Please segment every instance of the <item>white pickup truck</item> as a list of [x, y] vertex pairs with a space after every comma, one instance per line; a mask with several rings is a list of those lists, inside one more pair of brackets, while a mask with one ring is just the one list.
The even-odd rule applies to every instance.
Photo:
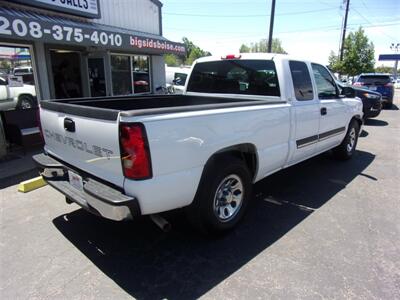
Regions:
[[0, 77], [0, 111], [3, 111], [13, 109], [26, 109], [33, 108], [36, 104], [36, 96], [35, 85], [25, 84], [21, 86], [9, 86], [8, 79], [6, 78]]
[[158, 95], [50, 101], [41, 101], [40, 117], [45, 144], [45, 153], [34, 157], [45, 180], [66, 196], [67, 202], [75, 202], [90, 212], [114, 220], [132, 219], [140, 215], [151, 215], [179, 208], [185, 208], [191, 222], [208, 233], [223, 232], [232, 228], [240, 221], [251, 199], [252, 184], [277, 171], [331, 149], [339, 159], [350, 159], [354, 153], [362, 123], [362, 102], [354, 94], [351, 87], [343, 89], [341, 95], [333, 77], [323, 65], [297, 59], [286, 55], [264, 54], [242, 54], [241, 56], [211, 57], [199, 59], [194, 63], [182, 95]]

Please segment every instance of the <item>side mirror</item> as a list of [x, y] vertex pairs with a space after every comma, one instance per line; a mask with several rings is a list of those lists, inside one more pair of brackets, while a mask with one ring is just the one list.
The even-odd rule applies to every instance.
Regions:
[[181, 79], [182, 78], [179, 77], [175, 78], [172, 82], [176, 85], [180, 85], [181, 81]]
[[355, 98], [355, 95], [356, 97], [355, 90], [351, 87], [347, 86], [342, 88], [342, 93], [340, 93], [346, 97], [351, 98]]

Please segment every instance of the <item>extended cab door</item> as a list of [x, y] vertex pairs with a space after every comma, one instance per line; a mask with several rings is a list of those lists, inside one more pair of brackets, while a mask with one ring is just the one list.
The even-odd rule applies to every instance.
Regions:
[[318, 141], [318, 136], [320, 116], [320, 110], [318, 97], [314, 93], [311, 77], [311, 69], [305, 62], [299, 61], [289, 61], [289, 67], [292, 79], [293, 89], [292, 103], [293, 107], [292, 117], [294, 120], [294, 128], [292, 132], [292, 137], [291, 141], [292, 147], [291, 155], [288, 162], [288, 165], [294, 164], [311, 156], [316, 152], [316, 145]]
[[346, 125], [347, 107], [342, 98], [339, 97], [339, 92], [334, 79], [328, 70], [324, 66], [312, 63], [311, 66], [320, 104], [320, 111], [321, 117], [319, 127], [319, 135], [317, 147], [317, 152], [321, 152], [330, 149], [339, 144], [342, 140], [346, 131]]

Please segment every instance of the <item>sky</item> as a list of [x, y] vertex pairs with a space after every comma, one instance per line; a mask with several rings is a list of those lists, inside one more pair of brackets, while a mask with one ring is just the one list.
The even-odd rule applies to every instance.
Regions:
[[[180, 41], [184, 35], [203, 49], [208, 51], [215, 55], [224, 55], [238, 52], [241, 44], [255, 42], [268, 37], [271, 8], [272, 0], [163, 0], [163, 35], [173, 41]], [[274, 29], [273, 37], [281, 40], [283, 48], [290, 54], [326, 64], [331, 50], [338, 53], [341, 34], [341, 28], [345, 11], [345, 0], [276, 0]], [[368, 37], [375, 47], [376, 65], [385, 65], [392, 66], [393, 62], [378, 62], [378, 54], [393, 53], [390, 47], [391, 43], [400, 43], [400, 0], [350, 0], [347, 32], [358, 30], [359, 25], [363, 27]]]

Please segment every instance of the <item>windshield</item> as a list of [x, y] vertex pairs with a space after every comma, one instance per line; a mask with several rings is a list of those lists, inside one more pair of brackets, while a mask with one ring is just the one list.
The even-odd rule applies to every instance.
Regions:
[[198, 63], [195, 66], [190, 77], [187, 90], [189, 92], [237, 94], [259, 95], [268, 96], [280, 96], [280, 92], [277, 75], [274, 62], [271, 60], [225, 60], [223, 61], [217, 61]]
[[360, 79], [359, 77], [358, 82], [361, 82], [365, 84], [363, 85], [384, 85], [391, 82], [390, 77], [386, 75], [376, 75], [372, 76], [360, 76]]

